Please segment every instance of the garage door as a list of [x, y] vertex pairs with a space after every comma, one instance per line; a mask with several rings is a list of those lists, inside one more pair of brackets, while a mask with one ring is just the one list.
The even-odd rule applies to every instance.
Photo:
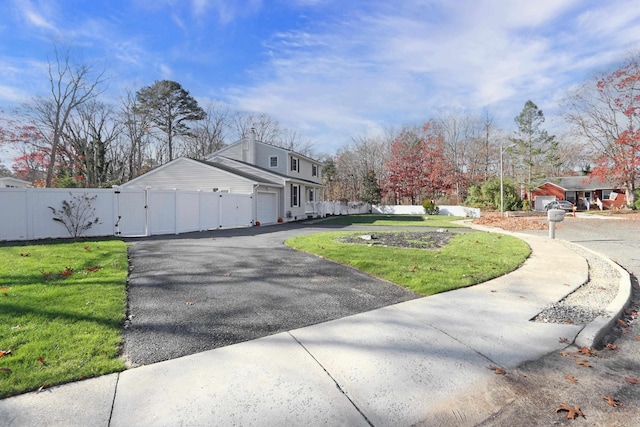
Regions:
[[257, 221], [263, 224], [272, 223], [277, 222], [278, 215], [277, 204], [277, 194], [275, 193], [257, 192]]
[[544, 211], [547, 204], [551, 202], [556, 200], [556, 196], [536, 196], [535, 201], [535, 205], [534, 209], [537, 211]]

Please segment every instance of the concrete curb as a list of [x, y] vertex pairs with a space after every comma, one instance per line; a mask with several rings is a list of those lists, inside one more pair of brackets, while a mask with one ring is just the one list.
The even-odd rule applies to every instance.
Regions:
[[625, 308], [629, 305], [632, 295], [632, 288], [630, 275], [626, 270], [607, 257], [599, 253], [570, 242], [569, 243], [590, 252], [606, 261], [620, 273], [620, 280], [617, 294], [613, 301], [606, 307], [607, 315], [598, 317], [588, 324], [585, 327], [578, 335], [575, 340], [575, 344], [580, 347], [597, 348], [605, 344], [603, 342], [605, 336], [621, 316]]
[[[595, 255], [606, 261], [620, 273], [620, 280], [617, 294], [613, 301], [606, 307], [607, 315], [598, 317], [586, 325], [573, 342], [579, 347], [597, 348], [603, 346], [603, 342], [604, 338], [616, 322], [621, 316], [624, 310], [630, 303], [632, 296], [632, 288], [630, 275], [625, 269], [604, 255], [566, 240], [558, 239], [570, 245], [576, 246]], [[512, 232], [495, 227], [480, 226], [473, 224], [468, 220], [459, 221], [472, 228], [484, 231], [495, 232], [499, 232], [517, 237], [525, 233]]]

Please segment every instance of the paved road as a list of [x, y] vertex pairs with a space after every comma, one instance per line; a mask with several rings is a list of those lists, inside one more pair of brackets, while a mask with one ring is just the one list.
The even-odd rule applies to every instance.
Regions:
[[[613, 219], [599, 219], [597, 217], [566, 218], [556, 230], [556, 238], [566, 240], [580, 245], [605, 255], [625, 268], [636, 277], [640, 276], [640, 221], [636, 221]], [[542, 231], [526, 231], [527, 234], [546, 235], [549, 233]]]
[[293, 236], [332, 228], [291, 224], [268, 227], [216, 231], [132, 241], [129, 253], [132, 267], [128, 289], [130, 320], [125, 331], [125, 357], [133, 366], [153, 363], [216, 348], [355, 314], [413, 299], [420, 296], [391, 283], [375, 279], [349, 267], [344, 267], [318, 257], [296, 251], [284, 245], [284, 240]]

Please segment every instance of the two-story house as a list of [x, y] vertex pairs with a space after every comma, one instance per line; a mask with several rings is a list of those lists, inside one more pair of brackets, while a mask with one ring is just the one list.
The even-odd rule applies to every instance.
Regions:
[[291, 221], [323, 216], [322, 203], [324, 195], [321, 175], [322, 163], [296, 152], [255, 140], [255, 133], [251, 132], [249, 137], [240, 140], [210, 155], [204, 161], [180, 157], [122, 185], [123, 188], [143, 188], [211, 191], [241, 194], [252, 194], [254, 203], [253, 212], [254, 222], [264, 224]]

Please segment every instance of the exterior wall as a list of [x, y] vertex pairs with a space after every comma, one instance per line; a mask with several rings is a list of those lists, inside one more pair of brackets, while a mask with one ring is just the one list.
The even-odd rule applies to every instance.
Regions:
[[253, 184], [250, 180], [244, 179], [228, 172], [185, 158], [179, 158], [131, 181], [122, 185], [123, 188], [132, 188], [143, 189], [147, 187], [158, 189], [198, 190], [212, 192], [214, 188], [232, 193], [249, 194], [253, 193]]
[[[322, 184], [321, 171], [321, 167], [320, 163], [313, 162], [303, 157], [298, 156], [294, 153], [289, 153], [288, 157], [287, 166], [287, 175], [296, 178], [307, 180], [318, 184]], [[298, 170], [291, 170], [292, 159], [295, 159], [298, 163]], [[312, 166], [315, 165], [316, 167], [317, 176], [312, 176]]]
[[557, 200], [565, 200], [565, 194], [564, 189], [557, 186], [551, 183], [546, 183], [541, 186], [532, 190], [532, 196], [534, 200], [538, 196], [555, 196]]
[[[257, 143], [255, 146], [255, 151], [254, 164], [257, 166], [280, 174], [287, 175], [288, 159], [288, 151], [281, 148], [265, 144]], [[271, 167], [270, 160], [270, 156], [276, 156], [278, 160], [278, 167]]]

